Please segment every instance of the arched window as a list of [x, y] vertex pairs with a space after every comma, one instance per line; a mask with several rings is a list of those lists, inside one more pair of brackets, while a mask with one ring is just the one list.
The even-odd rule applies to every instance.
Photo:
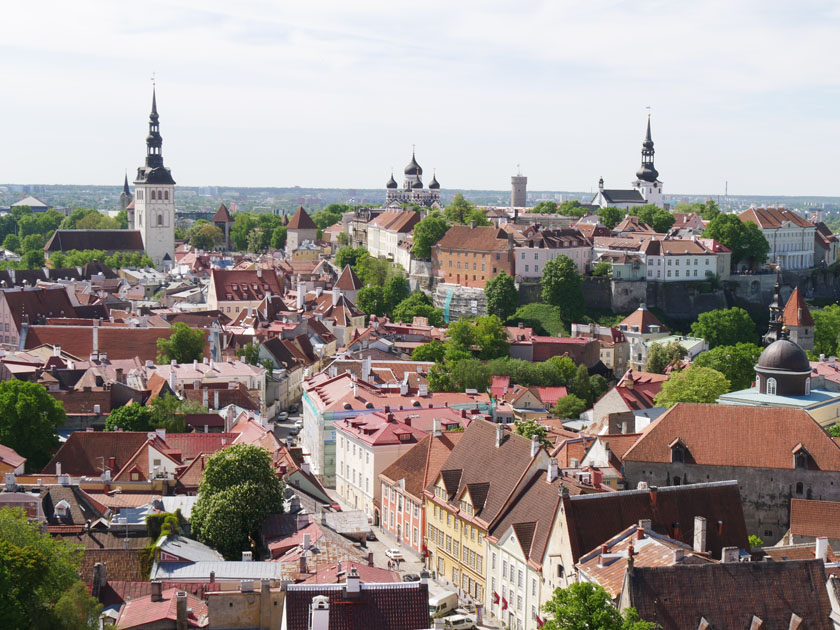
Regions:
[[158, 214], [157, 223], [158, 226], [163, 226], [163, 216], [162, 214]]
[[802, 482], [798, 482], [796, 485], [796, 494], [801, 495], [804, 491], [804, 487]]
[[777, 388], [777, 383], [775, 378], [768, 378], [766, 381], [766, 394], [771, 395], [775, 395]]
[[157, 191], [153, 190], [151, 192], [151, 200], [156, 200], [156, 192]]
[[165, 190], [164, 193], [164, 200], [168, 200], [169, 199], [168, 190]]
[[811, 384], [811, 380], [808, 376], [805, 380], [805, 394], [806, 396], [810, 394]]

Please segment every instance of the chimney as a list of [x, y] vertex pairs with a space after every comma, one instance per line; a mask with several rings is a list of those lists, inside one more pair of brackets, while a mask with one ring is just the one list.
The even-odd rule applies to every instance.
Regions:
[[592, 486], [599, 489], [601, 486], [603, 476], [603, 472], [601, 470], [593, 469], [591, 474], [592, 478]]
[[604, 561], [604, 557], [608, 552], [608, 547], [606, 544], [602, 544], [601, 546], [598, 563], [597, 567], [602, 568], [605, 566]]
[[367, 381], [369, 380], [372, 368], [372, 362], [370, 356], [363, 358], [362, 367], [362, 380]]
[[57, 462], [56, 465], [56, 476], [59, 477], [61, 476], [62, 472], [62, 467], [61, 462]]
[[371, 550], [368, 554], [367, 558], [368, 566], [373, 567], [374, 565], [374, 560], [373, 553]]
[[164, 428], [159, 428], [155, 429], [155, 431], [159, 439], [160, 439], [165, 442], [166, 438], [166, 429]]
[[652, 507], [656, 508], [657, 498], [657, 494], [658, 488], [655, 486], [649, 486], [649, 499]]
[[724, 547], [722, 550], [721, 562], [725, 563], [729, 563], [738, 562], [740, 555], [738, 547]]
[[420, 584], [428, 584], [429, 577], [429, 573], [426, 570], [422, 570], [420, 574]]
[[211, 571], [209, 575], [209, 581], [211, 584], [215, 583], [215, 571]]
[[242, 551], [241, 556], [241, 561], [245, 562], [249, 562], [253, 561], [253, 553], [250, 551]]
[[61, 346], [56, 344], [53, 348], [53, 356], [58, 357], [62, 356], [61, 355]]
[[219, 391], [218, 389], [214, 391], [214, 409], [218, 410], [219, 408]]
[[102, 588], [104, 588], [107, 584], [107, 577], [106, 564], [101, 562], [94, 563], [92, 594], [95, 597], [99, 597]]
[[361, 588], [361, 584], [359, 576], [357, 571], [354, 566], [347, 575], [345, 582], [345, 592], [348, 594], [356, 594], [360, 593]]
[[433, 427], [432, 436], [433, 438], [442, 436], [442, 423], [440, 418], [435, 417], [433, 420]]
[[158, 580], [151, 580], [151, 602], [158, 602], [162, 601], [162, 583]]
[[638, 527], [643, 529], [646, 530], [650, 530], [652, 526], [652, 523], [651, 519], [640, 519], [638, 523]]
[[94, 327], [90, 330], [92, 330], [92, 354], [98, 354], [99, 351], [98, 346], [98, 320], [94, 320]]
[[682, 533], [681, 530], [680, 523], [676, 521], [673, 525], [673, 535], [672, 537], [676, 540], [681, 540]]
[[827, 558], [828, 538], [822, 536], [816, 538], [815, 556], [816, 558], [825, 562]]
[[262, 268], [258, 267], [257, 267], [256, 271], [257, 277], [261, 279], [262, 277]]
[[309, 549], [311, 545], [311, 535], [308, 533], [304, 533], [302, 537], [302, 546], [304, 550], [305, 551], [310, 550]]
[[504, 440], [504, 426], [500, 423], [496, 425], [496, 430], [495, 445], [498, 449], [501, 445]]
[[636, 532], [636, 539], [639, 540], [643, 540], [645, 536], [645, 529], [641, 527], [637, 527]]
[[536, 457], [539, 452], [540, 448], [540, 443], [538, 435], [533, 435], [531, 439], [530, 451], [530, 455], [532, 458]]
[[307, 554], [305, 552], [300, 555], [300, 574], [304, 574], [308, 573]]
[[694, 552], [700, 553], [706, 551], [707, 541], [707, 522], [705, 518], [701, 516], [695, 516], [694, 535], [694, 539], [693, 548]]
[[329, 601], [328, 596], [320, 595], [313, 597], [310, 605], [309, 626], [309, 630], [329, 630]]
[[674, 548], [673, 551], [673, 555], [672, 560], [674, 564], [678, 563], [682, 561], [685, 555], [685, 550], [681, 548]]
[[546, 477], [546, 481], [550, 484], [558, 478], [558, 463], [556, 459], [553, 458], [549, 460], [549, 464]]
[[338, 288], [337, 287], [333, 287], [332, 292], [332, 305], [334, 306], [338, 304], [340, 297], [340, 292]]

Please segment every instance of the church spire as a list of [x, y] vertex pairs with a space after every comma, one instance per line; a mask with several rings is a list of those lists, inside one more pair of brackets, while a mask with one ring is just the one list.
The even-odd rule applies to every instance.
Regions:
[[156, 91], [153, 86], [153, 93], [152, 108], [149, 120], [149, 133], [146, 140], [147, 148], [146, 166], [149, 168], [156, 168], [163, 167], [162, 148], [162, 138], [159, 131], [159, 117], [156, 104]]
[[659, 173], [654, 166], [654, 157], [655, 151], [652, 139], [650, 119], [650, 114], [648, 114], [647, 126], [645, 139], [642, 146], [642, 155], [641, 166], [636, 175], [638, 179], [649, 182], [653, 182], [657, 181]]
[[127, 173], [126, 171], [125, 177], [123, 190], [123, 194], [128, 195], [130, 195], [130, 191], [129, 184], [127, 177]]
[[769, 317], [768, 330], [763, 339], [765, 346], [779, 339], [787, 337], [783, 322], [783, 310], [781, 296], [781, 277], [780, 268], [777, 266], [776, 284], [775, 282], [773, 299], [769, 307]]

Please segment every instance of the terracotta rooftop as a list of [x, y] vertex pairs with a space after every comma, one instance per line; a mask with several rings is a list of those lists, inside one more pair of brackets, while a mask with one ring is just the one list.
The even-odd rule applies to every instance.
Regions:
[[[178, 588], [166, 588], [162, 593], [161, 601], [152, 601], [151, 595], [142, 597], [128, 601], [122, 610], [116, 622], [116, 627], [121, 630], [142, 629], [153, 627], [167, 627], [161, 624], [168, 622], [173, 628], [177, 618], [176, 595]], [[201, 627], [206, 625], [207, 605], [205, 601], [187, 593], [187, 607], [190, 612], [187, 617], [187, 627]]]
[[228, 209], [224, 203], [222, 203], [210, 222], [215, 223], [220, 222], [227, 223], [231, 223], [234, 221]]
[[141, 233], [136, 230], [83, 230], [79, 229], [65, 230], [60, 229], [55, 231], [44, 247], [45, 252], [84, 250], [122, 251], [144, 253], [144, 248]]
[[267, 294], [282, 295], [282, 285], [276, 273], [272, 270], [225, 270], [213, 268], [211, 272], [211, 283], [213, 283], [217, 301], [262, 301]]
[[[679, 403], [651, 423], [638, 440], [624, 455], [624, 461], [645, 462], [671, 462], [671, 444], [679, 438], [685, 449], [685, 462], [705, 466], [731, 466], [764, 469], [794, 469], [794, 452], [802, 447], [808, 452], [811, 470], [840, 471], [840, 448], [812, 417], [802, 410], [777, 407], [760, 407]], [[756, 435], [756, 430], [765, 437], [757, 441], [750, 437]]]
[[363, 284], [355, 272], [349, 264], [344, 267], [344, 269], [336, 282], [335, 286], [343, 291], [356, 291], [362, 288]]
[[840, 539], [840, 502], [815, 500], [797, 499], [793, 498], [791, 502], [790, 525], [791, 534], [812, 538], [824, 536], [833, 539]]
[[0, 444], [0, 462], [12, 468], [13, 470], [22, 465], [26, 462], [26, 458], [19, 455], [16, 451], [9, 447]]
[[442, 432], [437, 438], [429, 434], [407, 452], [382, 471], [379, 476], [395, 484], [404, 479], [404, 492], [419, 500], [423, 500], [423, 489], [436, 478], [439, 473], [441, 467], [460, 440], [464, 433], [459, 431]]
[[491, 226], [471, 227], [467, 225], [453, 225], [435, 246], [443, 250], [449, 249], [477, 251], [507, 251], [511, 246], [505, 231]]
[[637, 310], [632, 313], [619, 323], [618, 328], [624, 333], [641, 333], [645, 334], [650, 332], [650, 326], [654, 325], [659, 327], [660, 332], [667, 332], [668, 330], [658, 319], [655, 315], [646, 308], [645, 305], [641, 305]]
[[300, 206], [295, 214], [289, 222], [286, 229], [293, 230], [317, 230], [317, 226], [306, 211]]
[[761, 229], [777, 229], [781, 227], [783, 223], [788, 222], [792, 223], [796, 227], [801, 227], [803, 228], [814, 227], [814, 224], [808, 221], [795, 212], [784, 208], [751, 208], [742, 212], [739, 216], [742, 222], [750, 221], [755, 222]]
[[799, 288], [796, 287], [785, 305], [783, 313], [783, 321], [786, 326], [809, 326], [813, 327], [815, 325], [809, 309]]

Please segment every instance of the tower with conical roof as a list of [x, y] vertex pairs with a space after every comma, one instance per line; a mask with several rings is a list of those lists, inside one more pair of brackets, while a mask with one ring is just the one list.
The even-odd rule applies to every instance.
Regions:
[[782, 313], [782, 318], [784, 326], [792, 340], [804, 349], [813, 351], [814, 347], [814, 331], [815, 323], [803, 296], [798, 287], [796, 287], [787, 302]]
[[124, 182], [124, 184], [122, 192], [120, 196], [120, 210], [126, 210], [130, 204], [133, 199], [133, 196], [130, 190], [126, 172]]
[[159, 128], [159, 117], [156, 104], [156, 93], [153, 87], [152, 107], [149, 119], [149, 132], [146, 139], [147, 151], [144, 165], [138, 168], [135, 182], [135, 207], [133, 228], [140, 231], [146, 253], [158, 267], [171, 266], [174, 262], [174, 236], [175, 218], [174, 181], [168, 168], [164, 166], [162, 151], [162, 139]]
[[654, 204], [660, 207], [664, 207], [662, 195], [662, 182], [658, 180], [659, 174], [654, 165], [654, 157], [655, 151], [651, 131], [650, 113], [648, 116], [646, 134], [642, 145], [641, 158], [641, 165], [636, 174], [637, 180], [632, 184], [641, 194], [647, 204]]

